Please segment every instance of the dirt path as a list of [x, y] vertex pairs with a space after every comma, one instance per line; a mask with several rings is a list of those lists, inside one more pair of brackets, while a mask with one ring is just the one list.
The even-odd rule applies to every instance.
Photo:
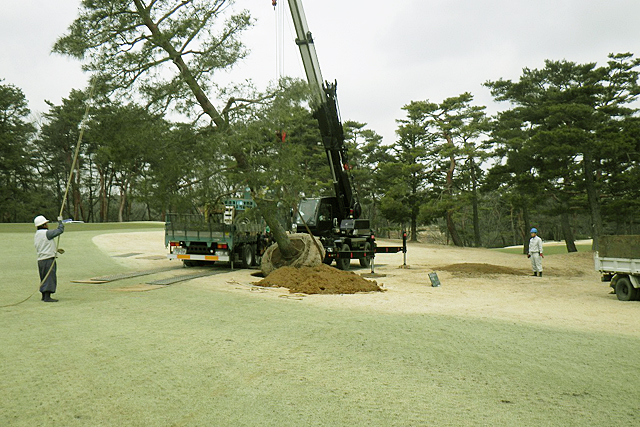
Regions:
[[[293, 295], [283, 288], [258, 288], [253, 285], [260, 279], [252, 276], [255, 270], [238, 270], [185, 282], [180, 286], [194, 286], [210, 291], [240, 292], [261, 298], [282, 298], [302, 303], [330, 307], [396, 313], [417, 313], [450, 315], [528, 323], [556, 327], [640, 336], [638, 317], [640, 313], [640, 302], [623, 303], [610, 294], [608, 284], [600, 282], [598, 273], [594, 271], [592, 253], [578, 253], [547, 256], [544, 261], [544, 277], [532, 277], [528, 259], [523, 255], [515, 255], [484, 249], [446, 247], [419, 243], [409, 245], [406, 269], [401, 268], [402, 254], [381, 254], [376, 257], [375, 273], [385, 276], [374, 279], [387, 291], [352, 295]], [[143, 269], [177, 265], [175, 261], [169, 261], [163, 258], [166, 253], [163, 241], [163, 232], [156, 231], [99, 235], [94, 238], [94, 242], [127, 269]], [[442, 286], [432, 287], [428, 275], [436, 271]], [[368, 273], [369, 269], [360, 269], [355, 261], [352, 266], [357, 273]], [[379, 242], [392, 245], [398, 242]]]

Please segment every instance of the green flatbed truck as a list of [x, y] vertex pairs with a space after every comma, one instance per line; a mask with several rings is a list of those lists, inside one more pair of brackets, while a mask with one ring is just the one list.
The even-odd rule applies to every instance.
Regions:
[[197, 266], [217, 262], [228, 262], [232, 269], [238, 264], [243, 268], [249, 268], [258, 265], [261, 257], [270, 242], [265, 231], [265, 227], [261, 221], [252, 220], [244, 213], [256, 205], [249, 197], [244, 198], [230, 199], [224, 201], [224, 209], [206, 215], [202, 214], [179, 214], [173, 213], [167, 214], [165, 225], [165, 245], [169, 250], [168, 259], [181, 260], [185, 267]]

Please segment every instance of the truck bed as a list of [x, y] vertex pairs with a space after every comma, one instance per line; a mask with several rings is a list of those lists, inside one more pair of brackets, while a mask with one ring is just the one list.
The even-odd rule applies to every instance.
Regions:
[[261, 232], [261, 225], [251, 223], [245, 224], [225, 224], [221, 222], [221, 218], [212, 216], [206, 219], [202, 215], [184, 214], [167, 214], [167, 220], [165, 226], [165, 245], [168, 245], [170, 241], [183, 241], [187, 242], [226, 243], [233, 247], [235, 243], [241, 243], [247, 237], [254, 236]]
[[594, 257], [595, 267], [596, 270], [604, 273], [617, 273], [640, 274], [640, 259], [626, 258], [602, 257], [598, 251]]

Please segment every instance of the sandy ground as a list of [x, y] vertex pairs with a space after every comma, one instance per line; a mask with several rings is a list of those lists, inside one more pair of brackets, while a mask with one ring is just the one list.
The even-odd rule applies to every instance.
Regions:
[[[263, 288], [253, 285], [261, 279], [253, 276], [258, 270], [231, 270], [224, 264], [215, 267], [221, 273], [180, 283], [172, 286], [190, 286], [209, 291], [242, 293], [257, 298], [279, 298], [285, 303], [298, 303], [337, 308], [395, 313], [432, 314], [498, 320], [588, 331], [596, 331], [640, 337], [638, 317], [640, 313], [640, 302], [619, 302], [594, 269], [592, 253], [578, 253], [548, 256], [543, 260], [544, 277], [531, 277], [530, 263], [526, 256], [510, 254], [484, 249], [461, 248], [416, 243], [408, 245], [407, 268], [402, 268], [403, 254], [380, 254], [376, 257], [375, 272], [379, 277], [374, 278], [386, 291], [351, 295], [314, 295], [292, 294], [281, 288]], [[120, 263], [124, 271], [152, 269], [166, 267], [179, 267], [178, 262], [165, 259], [164, 236], [162, 231], [99, 235], [94, 238], [94, 243]], [[441, 287], [432, 287], [428, 274], [436, 271]], [[355, 260], [352, 264], [353, 271], [365, 275], [370, 273], [370, 269], [362, 269]], [[397, 242], [379, 241], [379, 245], [397, 245]], [[181, 274], [191, 271], [178, 269], [173, 274]], [[154, 287], [158, 292], [163, 287]]]

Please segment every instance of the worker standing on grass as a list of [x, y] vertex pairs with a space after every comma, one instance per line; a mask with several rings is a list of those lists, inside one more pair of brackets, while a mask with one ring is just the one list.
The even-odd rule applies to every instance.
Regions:
[[58, 300], [51, 298], [51, 294], [56, 292], [57, 285], [56, 266], [56, 251], [62, 253], [62, 249], [58, 250], [53, 239], [64, 232], [64, 225], [60, 217], [57, 229], [49, 230], [48, 225], [49, 221], [43, 215], [38, 215], [34, 220], [34, 224], [37, 230], [35, 234], [34, 243], [37, 253], [38, 265], [40, 280], [40, 291], [42, 294], [42, 301], [47, 302], [57, 302]]
[[531, 233], [531, 237], [529, 245], [529, 251], [528, 256], [531, 260], [532, 267], [533, 271], [533, 276], [538, 276], [542, 277], [542, 268], [543, 248], [543, 243], [541, 238], [537, 234], [538, 230], [536, 228], [532, 228], [530, 232]]

